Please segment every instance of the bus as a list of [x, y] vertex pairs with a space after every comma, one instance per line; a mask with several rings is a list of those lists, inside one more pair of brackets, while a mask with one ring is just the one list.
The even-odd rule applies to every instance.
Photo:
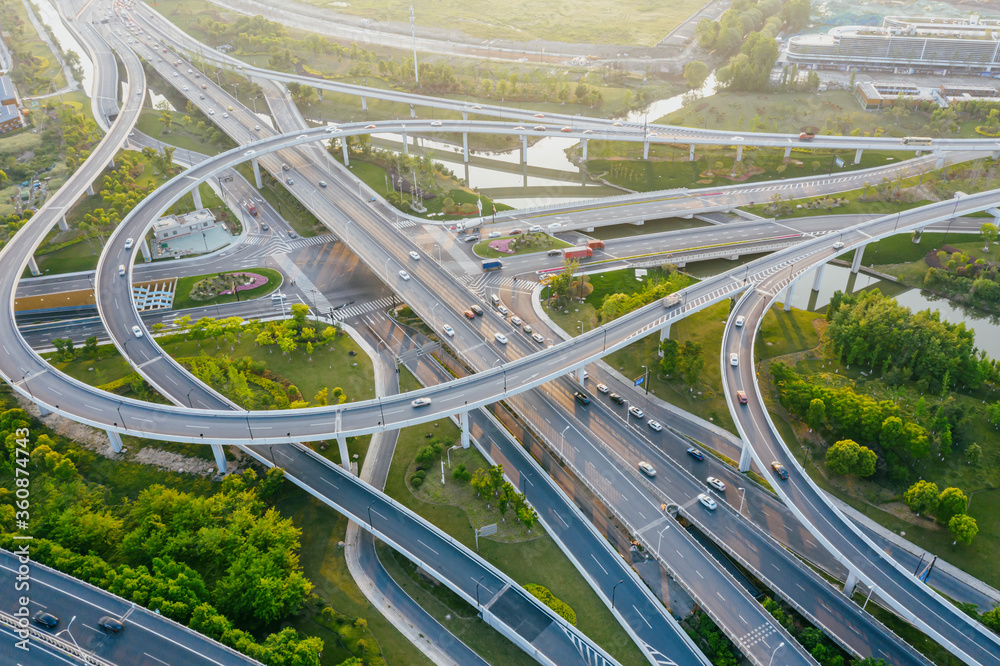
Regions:
[[933, 142], [933, 139], [929, 137], [906, 137], [902, 139], [902, 145], [923, 146], [931, 146]]

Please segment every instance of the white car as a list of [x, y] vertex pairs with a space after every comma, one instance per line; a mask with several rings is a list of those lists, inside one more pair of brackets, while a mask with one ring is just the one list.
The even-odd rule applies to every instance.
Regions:
[[706, 494], [702, 493], [697, 496], [699, 502], [709, 510], [714, 510], [717, 508], [717, 504], [714, 499], [713, 499]]
[[209, 115], [214, 115], [214, 109], [209, 109], [208, 111]]
[[535, 233], [536, 232], [541, 232], [543, 228], [539, 225], [533, 225], [529, 227], [529, 232]]
[[628, 411], [635, 417], [640, 419], [644, 417], [642, 410], [635, 406], [630, 406]]
[[225, 112], [222, 114], [223, 118], [227, 118], [229, 117], [228, 113]]
[[561, 228], [562, 224], [557, 222], [550, 224], [548, 226], [549, 229], [556, 229]]
[[706, 481], [709, 485], [715, 489], [720, 492], [724, 492], [726, 488], [725, 483], [713, 476], [708, 476]]
[[442, 122], [440, 121], [435, 121], [431, 122], [431, 124], [432, 127], [440, 127], [442, 126]]
[[512, 316], [510, 320], [511, 323], [516, 326], [521, 326], [523, 322], [522, 321], [518, 316]]
[[532, 339], [538, 343], [543, 343], [544, 341], [544, 337], [540, 334], [536, 332], [532, 334]]
[[140, 338], [143, 337], [143, 332], [141, 328], [137, 325], [132, 326], [132, 331], [136, 338]]
[[245, 157], [248, 157], [254, 154], [255, 154], [256, 151], [252, 149], [247, 151], [244, 154]]
[[599, 383], [596, 387], [599, 392], [606, 394], [609, 392], [609, 387], [603, 383]]
[[741, 327], [743, 326], [745, 321], [745, 317], [743, 316], [738, 316], [735, 321], [735, 326], [737, 327]]
[[403, 280], [408, 281], [410, 278], [409, 274], [404, 270], [399, 270], [399, 275]]
[[132, 248], [133, 244], [134, 243], [133, 238], [128, 238], [126, 241], [124, 246], [125, 250], [129, 250]]
[[415, 408], [429, 405], [432, 403], [432, 399], [429, 397], [425, 397], [421, 398], [415, 399], [410, 403]]
[[189, 90], [188, 86], [183, 86], [183, 91], [185, 91], [185, 92]]
[[645, 474], [650, 477], [656, 476], [656, 471], [654, 467], [647, 462], [643, 461], [638, 463], [638, 468]]
[[508, 340], [506, 336], [503, 334], [498, 332], [494, 336], [497, 342], [501, 344], [507, 344]]
[[497, 238], [501, 237], [501, 233], [497, 231], [493, 231], [495, 232], [491, 232], [488, 234], [488, 238]]
[[508, 315], [509, 311], [507, 307], [503, 305], [498, 305], [497, 310], [505, 317]]
[[445, 324], [443, 328], [444, 333], [450, 337], [454, 337], [455, 333], [454, 329], [449, 325]]
[[173, 77], [177, 77], [180, 75], [176, 72], [177, 71], [173, 72]]
[[835, 243], [834, 242], [833, 248], [835, 249], [839, 249], [843, 248], [845, 244], [843, 242], [839, 241]]
[[653, 430], [658, 432], [662, 431], [662, 426], [657, 420], [649, 419], [648, 422], [648, 426]]
[[730, 362], [731, 366], [738, 366], [738, 357], [736, 353], [731, 353], [730, 356]]
[[410, 257], [415, 260], [419, 260], [420, 259], [420, 255], [415, 251], [410, 251], [409, 254]]

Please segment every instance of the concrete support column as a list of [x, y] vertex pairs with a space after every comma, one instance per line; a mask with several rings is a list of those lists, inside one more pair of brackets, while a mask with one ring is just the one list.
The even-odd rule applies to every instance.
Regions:
[[791, 146], [787, 146], [784, 151], [784, 158], [786, 159], [790, 158], [790, 156], [792, 148]]
[[992, 159], [997, 160], [995, 159], [1000, 159], [1000, 150], [996, 150], [991, 153], [991, 155]]
[[151, 254], [149, 245], [147, 240], [144, 237], [141, 242], [141, 249], [144, 261], [148, 263], [151, 261]]
[[96, 193], [92, 182], [91, 184], [89, 184], [86, 191], [88, 195], [93, 195]]
[[405, 130], [402, 133], [403, 154], [408, 156], [408, 143], [407, 134]]
[[791, 299], [793, 294], [795, 283], [791, 282], [786, 288], [784, 297], [783, 310], [786, 312], [790, 311], [791, 307]]
[[361, 97], [362, 109], [366, 111], [368, 110], [366, 97], [363, 96]]
[[812, 291], [819, 291], [820, 287], [825, 264], [820, 264], [815, 271], [815, 275], [812, 287]]
[[461, 445], [463, 449], [467, 449], [471, 446], [470, 437], [470, 428], [469, 415], [468, 411], [464, 411], [457, 414], [461, 431]]
[[647, 140], [643, 145], [643, 159], [648, 159], [649, 147], [649, 143]]
[[195, 209], [202, 209], [203, 205], [202, 198], [200, 192], [200, 185], [192, 190], [193, 201]]
[[468, 163], [469, 161], [468, 136], [467, 132], [463, 132], [463, 144], [464, 162]]
[[936, 165], [935, 168], [940, 169], [944, 167], [945, 161], [945, 156], [942, 152], [942, 154], [937, 155]]
[[117, 431], [107, 430], [107, 434], [109, 438], [112, 448], [115, 453], [119, 453], [123, 450], [123, 445], [120, 434]]
[[227, 470], [227, 462], [223, 446], [218, 444], [211, 445], [219, 474], [225, 474]]
[[863, 153], [863, 149], [858, 148], [856, 151], [855, 157], [853, 162], [855, 165], [859, 164]]
[[736, 160], [738, 162], [742, 161], [743, 150], [743, 146], [741, 145], [737, 147], [737, 151]]
[[521, 135], [521, 161], [523, 164], [527, 162], [527, 142], [526, 135]]
[[742, 473], [749, 471], [751, 465], [752, 459], [750, 446], [744, 441], [741, 451], [739, 463], [739, 471]]
[[53, 413], [40, 403], [36, 403], [36, 407], [38, 408], [40, 417], [45, 417]]
[[[258, 189], [263, 187], [262, 183], [260, 170], [259, 165], [257, 158], [252, 158], [251, 161], [255, 180], [255, 184]], [[345, 164], [346, 162], [346, 147], [345, 149]]]
[[583, 386], [585, 379], [585, 366], [581, 366], [576, 369], [575, 373], [576, 377], [576, 381]]
[[61, 215], [58, 221], [58, 226], [60, 230], [65, 231], [69, 230], [68, 222], [65, 215]]
[[587, 139], [583, 139], [581, 143], [582, 151], [582, 159], [585, 160], [587, 159], [588, 141]]
[[109, 163], [109, 168], [114, 169], [116, 168], [116, 165], [114, 159], [111, 159]]
[[862, 246], [855, 250], [855, 253], [851, 268], [851, 272], [855, 274], [858, 273], [859, 270], [866, 245], [862, 245]]
[[859, 581], [857, 576], [853, 570], [850, 570], [843, 591], [844, 595], [850, 598], [853, 594]]
[[347, 446], [346, 437], [342, 435], [338, 435], [337, 439], [339, 452], [341, 459], [341, 464], [343, 468], [349, 472], [351, 471], [350, 459]]
[[692, 144], [689, 147], [689, 161], [695, 161], [695, 146], [696, 145]]
[[416, 118], [415, 108], [414, 105], [411, 104], [410, 106], [410, 110], [411, 118]]
[[661, 344], [665, 340], [669, 338], [671, 326], [669, 322], [663, 326], [660, 330], [659, 337]]
[[38, 276], [40, 273], [37, 263], [33, 255], [29, 258], [28, 265], [30, 270], [33, 276]]
[[463, 110], [461, 113], [462, 113], [462, 117], [463, 121], [468, 121], [468, 112]]

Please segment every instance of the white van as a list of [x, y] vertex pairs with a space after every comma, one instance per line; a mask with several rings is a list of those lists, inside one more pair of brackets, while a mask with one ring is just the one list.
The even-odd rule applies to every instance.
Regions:
[[119, 265], [118, 270], [120, 276], [125, 276], [125, 266], [123, 265]]

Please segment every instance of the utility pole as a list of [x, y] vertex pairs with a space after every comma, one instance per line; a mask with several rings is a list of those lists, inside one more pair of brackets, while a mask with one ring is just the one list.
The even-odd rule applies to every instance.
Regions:
[[411, 35], [412, 41], [414, 65], [415, 83], [419, 85], [419, 80], [417, 56], [415, 37], [415, 21], [414, 10], [411, 4], [410, 11]]

